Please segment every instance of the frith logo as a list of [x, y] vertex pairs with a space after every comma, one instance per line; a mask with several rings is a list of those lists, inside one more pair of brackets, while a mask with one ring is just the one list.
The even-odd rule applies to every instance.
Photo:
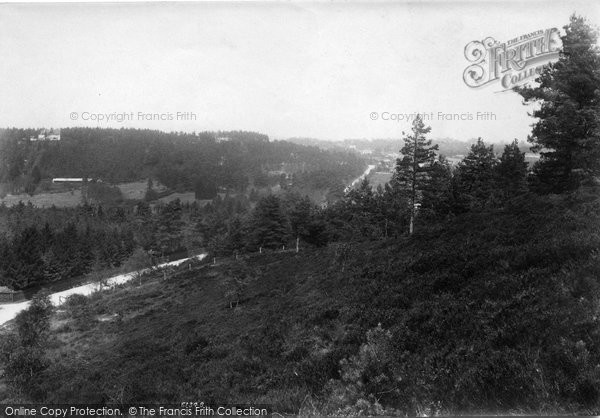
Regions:
[[464, 70], [463, 75], [464, 82], [471, 88], [478, 88], [489, 85], [498, 80], [506, 90], [532, 80], [542, 71], [543, 66], [558, 59], [561, 45], [559, 30], [555, 28], [537, 31], [517, 37], [502, 43], [489, 36], [481, 41], [472, 41], [465, 46], [464, 53], [465, 57], [471, 64]]

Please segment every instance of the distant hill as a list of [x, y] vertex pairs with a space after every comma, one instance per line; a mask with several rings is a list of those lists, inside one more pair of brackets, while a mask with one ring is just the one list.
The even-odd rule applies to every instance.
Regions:
[[[288, 141], [299, 144], [317, 146], [323, 149], [330, 149], [341, 148], [362, 150], [369, 149], [381, 153], [397, 153], [403, 145], [402, 138], [383, 138], [367, 139], [363, 138], [357, 139], [346, 139], [342, 141], [330, 141], [312, 138], [289, 138]], [[440, 154], [450, 157], [460, 155], [467, 155], [471, 145], [477, 142], [477, 138], [472, 138], [468, 140], [460, 140], [448, 137], [442, 138], [433, 138], [433, 142], [439, 145]], [[488, 143], [493, 146], [497, 154], [501, 154], [504, 147], [508, 142], [501, 143]], [[520, 142], [519, 146], [522, 152], [530, 152], [530, 144], [526, 142]]]
[[286, 138], [285, 141], [291, 142], [297, 144], [307, 146], [312, 146], [327, 150], [332, 149], [342, 149], [346, 148], [343, 142], [337, 141], [332, 141], [319, 139], [315, 138], [299, 137]]
[[179, 191], [198, 191], [200, 195], [208, 194], [212, 198], [219, 187], [242, 192], [258, 178], [264, 179], [271, 172], [281, 171], [282, 164], [293, 171], [305, 173], [324, 172], [331, 178], [344, 181], [358, 175], [364, 168], [365, 164], [359, 156], [342, 150], [325, 151], [315, 146], [304, 146], [285, 141], [270, 141], [267, 135], [254, 132], [228, 131], [189, 133], [169, 133], [151, 130], [129, 129], [63, 128], [59, 141], [34, 141], [30, 140], [40, 129], [13, 129], [0, 129], [0, 184], [6, 193], [35, 192], [42, 181], [58, 177], [78, 177], [98, 179], [110, 183], [131, 182], [153, 177], [171, 189]]

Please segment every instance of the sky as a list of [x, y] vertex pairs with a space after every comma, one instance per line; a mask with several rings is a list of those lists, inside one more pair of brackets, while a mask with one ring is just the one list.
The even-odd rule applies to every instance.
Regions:
[[450, 137], [463, 140], [479, 137], [496, 142], [525, 140], [534, 121], [518, 95], [495, 83], [473, 90], [463, 82], [463, 72], [469, 64], [463, 52], [469, 42], [490, 37], [502, 42], [536, 31], [566, 25], [571, 13], [581, 14], [597, 26], [600, 22], [600, 5], [593, 1], [561, 1], [464, 2], [442, 1], [420, 2], [350, 2], [60, 3], [0, 4], [0, 126], [33, 127], [55, 127], [83, 126], [148, 128], [169, 131], [248, 130], [264, 133], [275, 139], [306, 137], [335, 140], [347, 138], [398, 138], [410, 128], [410, 113], [424, 113], [433, 138]]

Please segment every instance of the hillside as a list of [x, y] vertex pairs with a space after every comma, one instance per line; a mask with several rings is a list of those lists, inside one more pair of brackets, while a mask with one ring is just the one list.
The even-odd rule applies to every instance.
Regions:
[[[303, 146], [284, 141], [270, 141], [267, 135], [244, 131], [181, 133], [134, 129], [65, 128], [61, 130], [60, 141], [30, 141], [39, 129], [0, 129], [0, 195], [26, 193], [32, 194], [50, 190], [53, 186], [51, 179], [58, 177], [99, 179], [106, 183], [113, 184], [138, 181], [149, 177], [178, 192], [194, 191], [200, 199], [212, 199], [220, 188], [243, 193], [250, 186], [258, 188], [280, 183], [282, 174], [296, 177], [293, 184], [299, 187], [330, 187], [350, 180], [362, 172], [366, 164], [358, 155], [341, 150], [322, 150], [313, 146]], [[321, 184], [323, 178], [329, 179], [326, 185]]]
[[600, 228], [600, 198], [582, 191], [569, 196], [521, 196], [500, 209], [480, 209], [422, 229], [409, 238], [336, 244], [320, 249], [246, 256], [242, 261], [219, 259], [217, 265], [186, 265], [166, 278], [160, 272], [106, 294], [71, 300], [64, 312], [55, 313], [46, 357], [48, 366], [28, 382], [25, 396], [36, 401], [118, 403], [150, 401], [174, 402], [189, 397], [207, 402], [233, 401], [272, 404], [278, 412], [313, 414], [370, 412], [407, 414], [458, 413], [599, 413], [600, 339], [597, 322]]

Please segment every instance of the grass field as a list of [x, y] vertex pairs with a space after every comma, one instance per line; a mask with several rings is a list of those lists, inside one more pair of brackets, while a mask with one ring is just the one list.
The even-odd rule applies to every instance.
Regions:
[[[0, 198], [0, 203], [10, 207], [16, 205], [20, 202], [26, 204], [30, 202], [33, 205], [41, 208], [54, 206], [59, 207], [72, 207], [76, 206], [82, 202], [82, 195], [80, 186], [73, 186], [72, 190], [64, 191], [54, 191], [39, 193], [33, 195], [23, 194], [14, 195], [8, 194], [4, 198]], [[115, 185], [121, 190], [123, 198], [127, 200], [140, 200], [144, 198], [147, 188], [147, 180], [142, 181], [123, 183]], [[190, 202], [194, 200], [194, 193], [175, 193], [159, 200], [164, 203], [176, 199], [178, 196], [182, 202]], [[158, 193], [164, 192], [167, 188], [161, 184], [155, 183], [154, 188]], [[65, 186], [58, 188], [65, 190]]]
[[185, 192], [183, 193], [173, 193], [169, 195], [160, 198], [157, 200], [161, 203], [168, 203], [177, 199], [178, 199], [183, 203], [192, 203], [196, 201], [194, 192]]
[[387, 182], [389, 182], [392, 176], [392, 173], [384, 172], [374, 172], [368, 176], [369, 181], [373, 188], [374, 189], [376, 189], [380, 184], [383, 188]]
[[11, 195], [6, 195], [4, 198], [0, 199], [0, 203], [10, 207], [16, 205], [20, 202], [26, 204], [30, 202], [33, 205], [41, 208], [54, 206], [59, 207], [73, 207], [81, 203], [81, 189], [75, 189], [71, 191], [51, 193], [42, 193], [31, 196], [27, 194]]
[[[143, 180], [143, 181], [123, 183], [117, 185], [121, 191], [124, 199], [129, 200], [139, 200], [144, 198], [147, 188], [147, 180]], [[166, 187], [162, 185], [155, 181], [153, 188], [156, 192], [160, 193], [166, 190]]]

